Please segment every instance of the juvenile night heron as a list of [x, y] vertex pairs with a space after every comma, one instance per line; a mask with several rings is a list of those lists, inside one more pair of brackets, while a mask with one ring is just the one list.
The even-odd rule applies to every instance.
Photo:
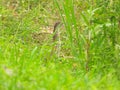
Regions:
[[53, 56], [51, 55], [56, 54], [58, 57], [60, 54], [60, 50], [61, 44], [60, 35], [61, 29], [60, 31], [61, 27], [61, 24], [62, 26], [61, 22], [56, 22], [53, 27], [44, 27], [42, 28], [41, 26], [41, 31], [37, 33], [35, 33], [32, 35], [33, 39], [34, 42], [40, 44], [42, 47], [43, 44], [50, 45], [51, 46], [52, 44], [52, 47], [51, 54], [49, 55]]
[[53, 31], [54, 36], [53, 34], [53, 42], [57, 40], [59, 37], [60, 30], [59, 32], [58, 28], [60, 24], [60, 22], [56, 22], [58, 23], [55, 23]]
[[60, 28], [58, 27], [62, 25], [60, 24], [62, 23], [59, 22], [55, 23], [53, 31], [53, 43], [55, 43], [55, 46], [54, 44], [53, 48], [51, 52], [51, 56], [53, 53], [56, 53], [59, 58], [60, 54], [60, 50], [61, 46], [60, 33], [60, 29], [59, 31]]
[[[50, 42], [49, 43], [57, 41], [59, 37], [59, 28], [57, 27], [59, 27], [61, 23], [59, 22], [57, 22], [53, 25], [55, 26], [50, 27], [52, 26], [48, 26], [40, 27], [40, 32], [33, 33], [32, 36], [34, 42], [42, 45], [42, 44], [46, 43]], [[52, 41], [51, 42], [51, 40], [52, 40]]]

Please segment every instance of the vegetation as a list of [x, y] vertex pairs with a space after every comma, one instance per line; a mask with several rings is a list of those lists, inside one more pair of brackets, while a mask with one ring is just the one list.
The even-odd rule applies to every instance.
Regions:
[[[119, 90], [120, 80], [120, 26], [120, 0], [0, 0], [0, 90]], [[56, 29], [54, 33], [52, 29]], [[58, 22], [60, 22], [58, 26]]]

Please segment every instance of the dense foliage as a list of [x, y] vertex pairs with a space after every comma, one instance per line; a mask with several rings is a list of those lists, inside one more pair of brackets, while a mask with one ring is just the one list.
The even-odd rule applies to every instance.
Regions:
[[[120, 0], [0, 0], [0, 90], [32, 90], [36, 89], [45, 90], [90, 90], [97, 90], [101, 89], [110, 90], [119, 90], [120, 78], [120, 25]], [[52, 31], [54, 27], [54, 24], [59, 21], [61, 24], [57, 28], [59, 32], [59, 37], [58, 41], [54, 42], [52, 40], [54, 33], [44, 33], [41, 31]]]

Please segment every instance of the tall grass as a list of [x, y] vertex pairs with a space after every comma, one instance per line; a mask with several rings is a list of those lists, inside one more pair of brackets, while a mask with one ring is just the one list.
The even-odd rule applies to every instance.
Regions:
[[[119, 15], [117, 14], [120, 13], [115, 11], [118, 9], [118, 0], [114, 1], [100, 1], [102, 2], [94, 1], [85, 1], [85, 6], [88, 6], [84, 9], [80, 9], [82, 10], [78, 12], [77, 11], [75, 12], [76, 3], [72, 0], [65, 0], [67, 1], [59, 0], [61, 1], [55, 0], [55, 2], [61, 15], [61, 17], [65, 26], [66, 30], [69, 40], [69, 45], [71, 46], [71, 50], [75, 58], [74, 60], [78, 60], [80, 62], [82, 67], [88, 71], [90, 69], [99, 70], [97, 71], [104, 69], [105, 71], [109, 69], [115, 67], [113, 66], [119, 63], [115, 61], [119, 61], [119, 58], [116, 59], [116, 57], [119, 57], [118, 54], [119, 51], [114, 49], [119, 43], [119, 41], [117, 41], [119, 37], [118, 36], [119, 30], [118, 26], [119, 18], [118, 20]], [[78, 16], [76, 16], [77, 14], [75, 13], [79, 13]], [[80, 19], [81, 24], [77, 22], [79, 22]], [[113, 53], [116, 52], [118, 53]]]
[[[54, 2], [49, 0], [42, 1], [40, 0], [18, 0], [16, 9], [11, 9], [11, 4], [15, 5], [15, 2], [13, 3], [14, 0], [0, 0], [0, 61], [0, 90], [26, 90], [30, 89], [31, 90], [37, 89], [43, 90], [41, 89], [50, 90], [76, 90], [80, 89], [84, 90], [102, 90], [100, 89], [110, 90], [112, 89], [119, 90], [120, 81], [119, 80], [120, 58], [119, 56], [120, 52], [120, 24], [119, 26], [120, 18], [120, 4], [119, 0], [84, 0], [86, 1], [80, 0], [54, 0]], [[51, 57], [51, 52], [52, 48], [56, 43], [49, 42], [48, 40], [42, 44], [36, 43], [32, 37], [33, 33], [39, 33], [40, 27], [45, 26], [49, 26], [49, 24], [53, 26], [56, 21], [56, 17], [61, 19], [65, 27], [66, 31], [61, 37], [64, 37], [64, 39], [59, 39], [61, 45], [59, 49], [59, 56], [55, 52]], [[71, 52], [73, 56], [69, 58], [65, 58], [65, 56], [60, 56], [61, 53], [71, 56]], [[38, 38], [38, 41], [42, 41], [43, 38]], [[61, 25], [58, 29], [64, 28]], [[60, 17], [59, 16], [57, 10], [59, 11]], [[47, 38], [51, 38], [51, 36]]]
[[[70, 0], [64, 1], [59, 1], [59, 2], [56, 0], [55, 1], [55, 2], [58, 8], [62, 19], [66, 29], [67, 35], [69, 39], [69, 41], [68, 45], [70, 45], [72, 53], [75, 57], [76, 60], [82, 61], [80, 57], [83, 57], [83, 54], [81, 50], [82, 50], [82, 48], [81, 44], [83, 41], [82, 39], [80, 43], [79, 41], [80, 41], [78, 28], [77, 27], [76, 16], [75, 18], [74, 10], [73, 1], [72, 0], [68, 1]], [[77, 48], [76, 45], [74, 43], [74, 41], [77, 41]], [[75, 39], [77, 40], [74, 40]]]

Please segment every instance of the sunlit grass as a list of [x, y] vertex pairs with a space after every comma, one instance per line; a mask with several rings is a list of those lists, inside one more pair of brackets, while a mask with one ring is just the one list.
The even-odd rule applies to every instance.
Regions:
[[[119, 20], [120, 16], [118, 11], [120, 6], [119, 0], [104, 1], [88, 0], [84, 1], [70, 0], [58, 0], [48, 1], [50, 0], [41, 1], [37, 0], [33, 1], [21, 1], [15, 2], [11, 0], [5, 1], [2, 0], [0, 4], [0, 90], [28, 90], [28, 89], [32, 90], [36, 89], [45, 90], [102, 90], [119, 90], [119, 77], [120, 73], [119, 72], [120, 64], [119, 60], [120, 60], [119, 56], [120, 52], [120, 39], [119, 35], [120, 33]], [[43, 38], [38, 37], [40, 32], [42, 26], [45, 30], [49, 29], [43, 27], [54, 27], [54, 25], [58, 20], [62, 24], [57, 28], [61, 31], [60, 42], [60, 47], [59, 54], [54, 52], [51, 55], [51, 53], [57, 42], [52, 42], [51, 38], [54, 35], [47, 35], [49, 36], [43, 34]], [[49, 37], [43, 42], [44, 37]], [[37, 35], [36, 37], [34, 39], [34, 35]], [[11, 7], [15, 5], [17, 7]]]

